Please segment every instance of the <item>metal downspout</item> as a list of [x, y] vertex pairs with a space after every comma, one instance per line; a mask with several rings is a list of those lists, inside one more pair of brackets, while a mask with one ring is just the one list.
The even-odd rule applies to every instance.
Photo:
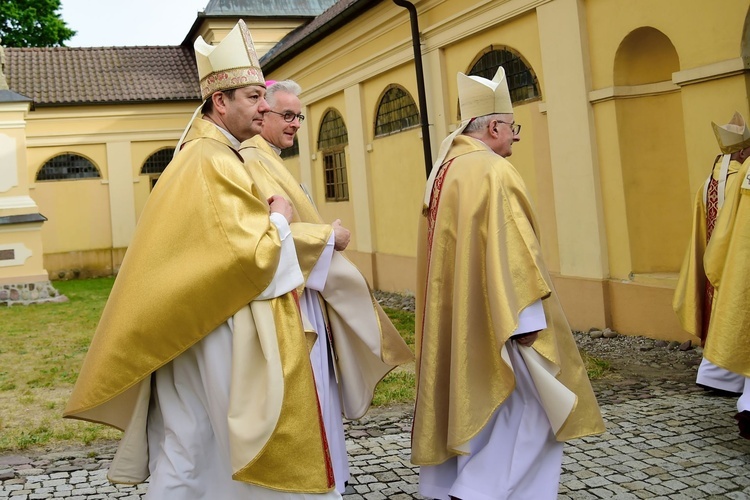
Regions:
[[428, 178], [432, 168], [432, 155], [426, 97], [424, 76], [423, 71], [418, 18], [416, 8], [412, 3], [406, 0], [392, 0], [397, 5], [405, 8], [409, 11], [417, 82], [423, 147], [426, 176]]

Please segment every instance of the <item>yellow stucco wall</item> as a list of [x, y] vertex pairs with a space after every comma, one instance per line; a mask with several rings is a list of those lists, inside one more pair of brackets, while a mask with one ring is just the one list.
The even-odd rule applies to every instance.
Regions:
[[613, 76], [614, 56], [622, 40], [632, 31], [641, 27], [652, 27], [662, 32], [671, 40], [679, 56], [681, 69], [693, 68], [719, 61], [739, 57], [744, 24], [750, 5], [749, 0], [723, 0], [719, 3], [700, 0], [661, 0], [657, 2], [649, 0], [585, 0], [586, 24], [589, 31], [592, 85], [594, 89], [608, 87], [614, 84]]
[[[309, 107], [305, 123], [310, 132], [311, 144], [314, 150], [315, 158], [312, 162], [312, 177], [313, 185], [311, 190], [313, 198], [324, 221], [331, 222], [336, 219], [341, 219], [343, 225], [352, 231], [352, 240], [350, 244], [350, 250], [357, 250], [355, 220], [351, 197], [349, 201], [325, 201], [325, 186], [323, 162], [323, 157], [318, 148], [318, 142], [321, 122], [327, 110], [333, 108], [341, 114], [345, 124], [349, 127], [346, 114], [345, 100], [343, 94], [338, 94]], [[346, 147], [347, 178], [351, 186], [351, 166]]]
[[48, 218], [48, 222], [43, 225], [42, 234], [45, 253], [55, 253], [106, 249], [112, 247], [112, 235], [110, 226], [108, 190], [100, 179], [83, 179], [79, 180], [39, 182], [32, 191], [31, 195], [39, 207], [40, 212]]
[[686, 162], [684, 136], [681, 129], [672, 125], [682, 123], [681, 99], [676, 93], [633, 99], [624, 99], [616, 102], [621, 160], [631, 258], [631, 273], [679, 272], [690, 230], [692, 216]]
[[416, 253], [416, 240], [418, 219], [422, 206], [423, 188], [426, 178], [420, 127], [412, 128], [386, 136], [374, 137], [377, 110], [384, 91], [392, 84], [399, 84], [408, 92], [418, 107], [418, 96], [414, 71], [411, 66], [401, 66], [378, 76], [366, 82], [365, 102], [366, 122], [369, 126], [367, 132], [372, 149], [369, 153], [371, 182], [370, 186], [374, 218], [375, 240], [375, 248], [378, 253], [413, 257]]

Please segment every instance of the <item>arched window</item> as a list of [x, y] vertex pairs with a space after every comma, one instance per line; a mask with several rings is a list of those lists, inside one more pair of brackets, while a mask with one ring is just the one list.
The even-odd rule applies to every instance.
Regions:
[[164, 148], [152, 154], [144, 163], [141, 169], [141, 175], [149, 175], [150, 181], [150, 188], [153, 189], [159, 177], [163, 172], [167, 165], [169, 164], [173, 157], [175, 149], [173, 148]]
[[419, 125], [419, 113], [416, 104], [408, 92], [398, 85], [391, 85], [384, 93], [379, 103], [376, 115], [375, 128], [375, 136], [382, 136], [402, 131]]
[[540, 97], [536, 75], [519, 54], [507, 47], [498, 48], [491, 45], [473, 64], [468, 74], [483, 77], [491, 80], [501, 65], [505, 69], [511, 100], [514, 104]]
[[345, 147], [348, 143], [348, 136], [346, 126], [341, 115], [334, 109], [330, 109], [325, 113], [321, 123], [318, 142], [318, 148], [323, 156], [325, 193], [326, 201], [345, 201], [349, 199], [348, 192], [348, 184], [346, 170]]
[[87, 178], [101, 178], [100, 172], [94, 164], [88, 159], [76, 154], [70, 153], [66, 153], [54, 157], [47, 161], [38, 172], [36, 178], [37, 181], [73, 180]]
[[294, 157], [299, 155], [299, 143], [296, 135], [293, 140], [293, 145], [290, 147], [281, 150], [280, 157], [283, 159]]

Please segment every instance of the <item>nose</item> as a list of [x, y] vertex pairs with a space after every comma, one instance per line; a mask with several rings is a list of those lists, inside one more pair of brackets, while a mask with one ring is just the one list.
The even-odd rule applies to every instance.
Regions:
[[263, 113], [265, 113], [271, 109], [269, 105], [264, 97], [261, 97], [258, 106], [258, 112]]

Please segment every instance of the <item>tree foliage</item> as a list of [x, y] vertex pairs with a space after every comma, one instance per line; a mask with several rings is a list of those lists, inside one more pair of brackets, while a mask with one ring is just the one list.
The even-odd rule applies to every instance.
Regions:
[[35, 47], [64, 46], [65, 41], [74, 36], [76, 32], [68, 28], [60, 16], [61, 0], [0, 0], [0, 45], [8, 47]]

